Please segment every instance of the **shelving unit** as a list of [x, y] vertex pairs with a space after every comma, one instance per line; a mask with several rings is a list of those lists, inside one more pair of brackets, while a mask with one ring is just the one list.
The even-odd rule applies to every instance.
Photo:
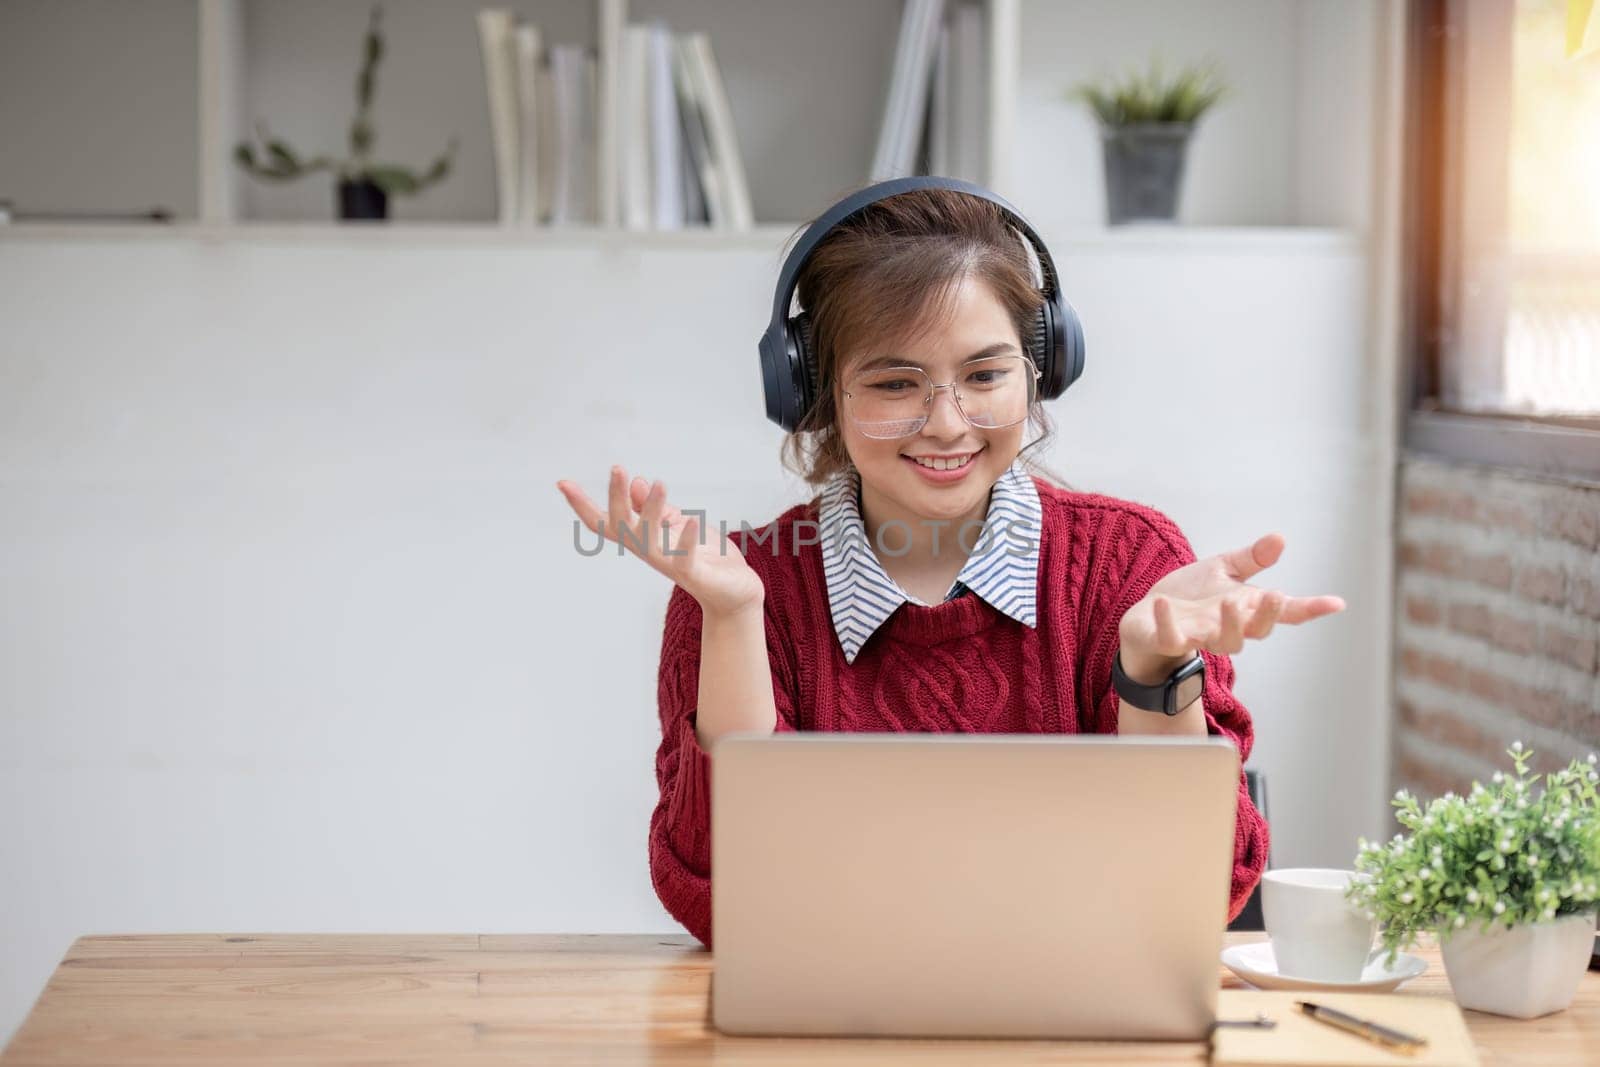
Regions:
[[[1370, 111], [1373, 0], [1333, 6], [1310, 0], [1231, 0], [1208, 11], [1170, 9], [1158, 0], [985, 0], [986, 183], [1022, 206], [1036, 225], [1097, 247], [1256, 243], [1297, 247], [1308, 239], [1357, 240], [1367, 227], [1371, 159], [1364, 116]], [[136, 17], [122, 0], [10, 0], [0, 7], [0, 100], [28, 102], [0, 111], [0, 194], [22, 210], [140, 210], [159, 203], [175, 209], [177, 228], [130, 224], [125, 228], [263, 237], [279, 226], [306, 240], [321, 226], [364, 242], [358, 227], [335, 222], [333, 179], [326, 174], [275, 186], [247, 177], [232, 160], [233, 148], [260, 118], [301, 152], [337, 152], [346, 140], [359, 43], [371, 0], [141, 0]], [[866, 180], [892, 68], [902, 0], [627, 0], [631, 22], [662, 18], [677, 31], [707, 31], [726, 81], [755, 208], [756, 233], [702, 240], [697, 234], [629, 236], [668, 247], [715, 247], [718, 241], [765, 245]], [[417, 165], [433, 157], [453, 134], [461, 140], [455, 173], [421, 197], [393, 199], [388, 229], [431, 228], [425, 240], [498, 241], [486, 94], [474, 13], [498, 1], [544, 29], [546, 42], [596, 43], [597, 0], [383, 0], [387, 54], [379, 74], [376, 114], [379, 158]], [[1218, 50], [1239, 90], [1196, 137], [1185, 183], [1183, 225], [1134, 233], [1107, 230], [1099, 221], [1102, 174], [1097, 139], [1081, 111], [1062, 99], [1063, 85], [1135, 62], [1153, 47], [1180, 58]], [[599, 227], [529, 227], [506, 230], [511, 240], [566, 245], [612, 237]], [[14, 222], [0, 233], [108, 234], [124, 226]]]
[[[333, 179], [325, 173], [278, 186], [248, 177], [231, 157], [261, 119], [300, 152], [338, 154], [345, 144], [361, 38], [372, 0], [143, 0], [136, 10], [118, 0], [10, 0], [0, 11], [0, 96], [14, 105], [1, 110], [0, 196], [26, 212], [136, 212], [164, 206], [183, 222], [297, 224], [335, 221]], [[725, 80], [759, 225], [791, 226], [866, 180], [892, 68], [903, 0], [628, 0], [627, 21], [665, 20], [675, 31], [704, 31], [710, 38]], [[390, 224], [496, 225], [492, 148], [475, 12], [494, 2], [539, 25], [547, 43], [596, 44], [597, 0], [383, 0], [386, 54], [379, 72], [375, 116], [379, 159], [417, 165], [435, 156], [452, 135], [461, 141], [455, 171], [422, 197], [392, 200]], [[1003, 159], [1011, 123], [1002, 112], [1015, 97], [1017, 0], [986, 0], [990, 132], [987, 160]]]
[[[445, 247], [647, 250], [778, 251], [802, 224], [759, 224], [747, 231], [714, 230], [703, 227], [674, 231], [632, 231], [621, 228], [579, 227], [508, 227], [492, 223], [452, 223], [422, 222], [363, 224], [324, 222], [223, 222], [185, 221], [167, 225], [29, 222], [0, 227], [0, 237], [44, 243], [75, 240], [126, 242], [157, 242], [177, 239], [202, 243], [250, 242], [311, 247], [335, 243], [350, 247], [432, 248]], [[1101, 254], [1158, 254], [1171, 256], [1222, 253], [1303, 257], [1359, 255], [1363, 237], [1352, 231], [1329, 227], [1055, 227], [1040, 225], [1056, 260], [1080, 259], [1094, 263]]]
[[[711, 0], [629, 0], [628, 20], [664, 19], [674, 29], [708, 32], [727, 85], [760, 231], [791, 229], [842, 193], [865, 182], [891, 72], [902, 0], [794, 4], [786, 0], [754, 0], [732, 5]], [[241, 173], [231, 154], [259, 117], [302, 152], [339, 148], [354, 100], [349, 85], [369, 0], [195, 0], [199, 50], [196, 90], [198, 221], [211, 225], [332, 221], [332, 180], [320, 175], [286, 186], [266, 186]], [[474, 14], [486, 0], [388, 0], [384, 8], [388, 52], [380, 69], [376, 113], [380, 155], [414, 163], [429, 157], [454, 133], [462, 141], [455, 174], [417, 201], [392, 201], [393, 227], [440, 223], [496, 226], [490, 140]], [[1000, 188], [1014, 123], [1020, 0], [986, 0], [988, 135], [985, 153], [989, 182]], [[501, 0], [519, 16], [540, 23], [547, 41], [595, 42], [595, 0]], [[546, 228], [524, 227], [516, 232], [543, 241]], [[558, 241], [603, 230], [574, 227]]]
[[178, 239], [203, 243], [246, 242], [309, 246], [334, 242], [353, 247], [414, 247], [443, 246], [646, 249], [777, 249], [801, 225], [761, 224], [744, 231], [714, 230], [703, 226], [678, 230], [640, 231], [595, 226], [511, 227], [492, 222], [468, 223], [419, 221], [370, 223], [249, 221], [217, 222], [190, 220], [168, 224], [24, 222], [0, 227], [0, 237], [36, 241], [88, 240], [126, 242], [157, 242]]

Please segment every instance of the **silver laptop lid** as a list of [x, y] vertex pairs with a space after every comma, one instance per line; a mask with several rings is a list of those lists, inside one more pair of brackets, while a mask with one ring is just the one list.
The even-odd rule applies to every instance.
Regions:
[[1226, 738], [804, 732], [729, 735], [714, 746], [712, 795], [713, 1022], [730, 1033], [1198, 1040], [1213, 1022], [1233, 856], [1239, 768], [1238, 752]]

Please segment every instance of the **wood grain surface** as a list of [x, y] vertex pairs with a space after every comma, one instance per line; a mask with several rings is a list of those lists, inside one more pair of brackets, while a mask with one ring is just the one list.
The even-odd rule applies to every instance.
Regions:
[[[686, 935], [173, 934], [82, 937], [73, 944], [0, 1059], [0, 1067], [42, 1064], [456, 1064], [583, 1065], [992, 1063], [999, 1064], [1203, 1064], [1204, 1045], [1013, 1040], [752, 1038], [722, 1036], [708, 1026], [708, 999], [713, 957]], [[1530, 1022], [1465, 1012], [1485, 1067], [1600, 1064], [1600, 972], [1589, 972], [1571, 1009]], [[1434, 945], [1421, 949], [1429, 971], [1403, 988], [1412, 995], [1449, 996], [1449, 986]], [[1242, 983], [1219, 966], [1221, 987], [1238, 988]], [[1261, 934], [1228, 934], [1229, 943], [1263, 939]]]

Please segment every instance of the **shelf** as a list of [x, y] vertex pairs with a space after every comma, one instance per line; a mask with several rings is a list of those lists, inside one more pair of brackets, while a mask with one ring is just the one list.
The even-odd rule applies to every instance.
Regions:
[[[0, 197], [28, 211], [132, 211], [160, 205], [182, 219], [209, 222], [318, 223], [336, 215], [334, 191], [326, 174], [282, 185], [252, 181], [233, 159], [237, 143], [251, 138], [259, 120], [303, 154], [340, 154], [354, 107], [354, 77], [372, 0], [142, 0], [138, 5], [85, 0], [0, 5], [0, 96], [31, 103], [0, 117]], [[867, 179], [890, 78], [904, 0], [852, 0], [848, 3], [799, 4], [784, 0], [626, 0], [629, 22], [663, 19], [674, 31], [707, 33], [725, 82], [757, 220], [811, 217]], [[421, 196], [391, 203], [395, 220], [471, 226], [497, 219], [492, 144], [476, 15], [480, 0], [393, 0], [384, 7], [385, 53], [374, 106], [377, 159], [416, 166], [433, 159], [453, 135], [461, 146], [450, 176]], [[1013, 100], [1019, 0], [965, 0], [984, 8], [988, 92], [986, 166], [1007, 154]], [[546, 44], [596, 45], [598, 0], [499, 0], [544, 31]]]
[[1300, 250], [1313, 251], [1356, 251], [1364, 246], [1364, 234], [1354, 230], [1334, 227], [1293, 226], [1193, 226], [1152, 223], [1117, 226], [1051, 225], [1048, 220], [1033, 218], [1032, 222], [1055, 255], [1062, 255], [1064, 250], [1131, 251], [1225, 251], [1248, 252]]
[[[793, 4], [786, 0], [627, 0], [625, 17], [630, 23], [663, 18], [674, 31], [707, 33], [725, 81], [756, 220], [818, 213], [844, 192], [866, 182], [893, 63], [903, 0], [858, 0], [842, 5]], [[304, 153], [343, 145], [351, 104], [351, 69], [371, 0], [201, 0], [200, 183], [205, 221], [292, 222], [325, 218], [332, 209], [332, 193], [324, 181], [271, 185], [248, 181], [231, 158], [234, 146], [260, 118]], [[453, 173], [421, 199], [394, 204], [396, 215], [467, 224], [496, 217], [492, 156], [480, 47], [474, 22], [477, 0], [430, 0], [389, 6], [384, 15], [387, 47], [374, 112], [379, 155], [414, 164], [432, 157], [452, 135], [462, 144]], [[547, 43], [596, 44], [596, 0], [502, 0], [517, 15], [541, 26]], [[990, 40], [988, 57], [990, 157], [1011, 124], [993, 105], [1013, 99], [1014, 43]], [[1018, 0], [981, 0], [989, 32], [1015, 33]]]
[[180, 222], [171, 224], [23, 222], [0, 226], [0, 240], [75, 241], [125, 240], [311, 244], [326, 243], [361, 245], [419, 244], [424, 245], [481, 245], [495, 247], [552, 247], [766, 249], [781, 247], [801, 224], [759, 225], [748, 231], [698, 229], [675, 231], [634, 231], [581, 226], [511, 228], [492, 223], [313, 223], [269, 222], [221, 223]]
[[[709, 230], [655, 231], [606, 230], [597, 227], [509, 228], [494, 224], [409, 222], [379, 223], [248, 222], [232, 224], [185, 222], [163, 225], [136, 223], [16, 223], [0, 227], [0, 241], [186, 240], [213, 243], [259, 243], [375, 245], [475, 245], [489, 247], [551, 247], [743, 249], [781, 249], [802, 224], [761, 224], [748, 231]], [[1204, 227], [1141, 225], [1118, 227], [1052, 226], [1033, 220], [1056, 258], [1105, 252], [1215, 253], [1356, 253], [1364, 247], [1364, 236], [1357, 231], [1322, 227]]]

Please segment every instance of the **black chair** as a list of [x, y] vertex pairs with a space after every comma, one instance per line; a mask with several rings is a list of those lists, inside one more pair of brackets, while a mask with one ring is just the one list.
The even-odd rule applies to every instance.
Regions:
[[[1228, 930], [1247, 931], [1264, 931], [1264, 922], [1261, 909], [1261, 891], [1259, 883], [1253, 890], [1243, 910], [1228, 926]], [[1264, 818], [1269, 820], [1266, 789], [1264, 778], [1260, 772], [1248, 769], [1244, 771], [1248, 793], [1254, 805]], [[1271, 866], [1270, 846], [1267, 867]]]

